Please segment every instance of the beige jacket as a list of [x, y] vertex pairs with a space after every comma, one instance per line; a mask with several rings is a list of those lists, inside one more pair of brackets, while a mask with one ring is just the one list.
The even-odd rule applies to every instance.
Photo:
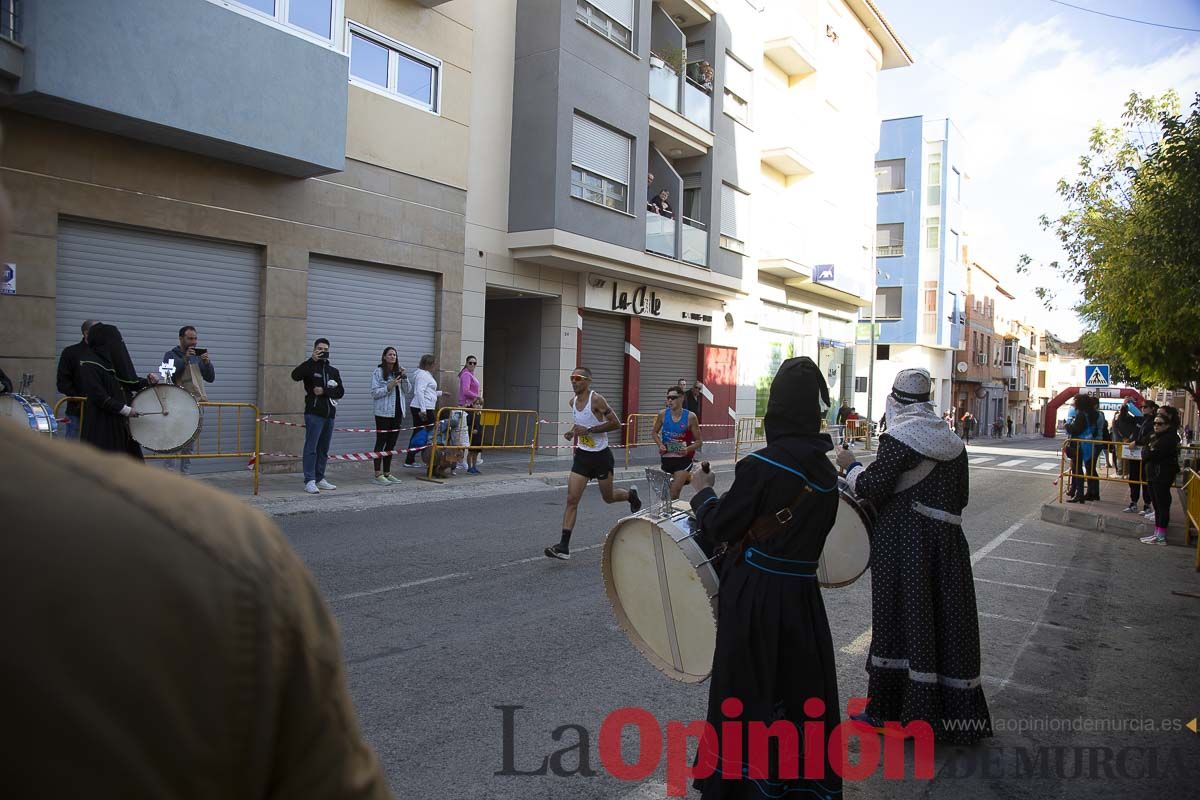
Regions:
[[264, 515], [208, 486], [79, 444], [55, 442], [0, 420], [0, 664], [5, 729], [5, 795], [14, 798], [74, 798], [136, 800], [143, 798], [387, 798], [391, 796], [374, 753], [363, 741], [345, 682], [338, 631], [308, 571], [274, 525]]

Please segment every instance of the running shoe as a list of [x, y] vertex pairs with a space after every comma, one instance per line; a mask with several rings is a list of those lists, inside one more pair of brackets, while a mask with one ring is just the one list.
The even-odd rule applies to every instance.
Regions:
[[470, 467], [467, 469], [467, 473], [473, 475], [482, 475], [481, 471], [474, 467]]
[[1156, 513], [1151, 509], [1143, 512], [1142, 517], [1149, 519], [1154, 519]]
[[1154, 536], [1145, 537], [1140, 539], [1141, 543], [1152, 545], [1161, 545], [1165, 546], [1167, 544], [1165, 536], [1154, 535]]
[[404, 468], [415, 469], [419, 469], [423, 467], [414, 463], [406, 463], [401, 464]]
[[308, 481], [305, 485], [304, 490], [306, 493], [313, 494], [319, 494], [320, 492], [315, 481]]
[[373, 482], [378, 485], [385, 486], [390, 486], [391, 482], [385, 476], [381, 475], [377, 475], [373, 478]]
[[1149, 544], [1153, 542], [1157, 537], [1157, 533], [1150, 533], [1152, 534], [1139, 538], [1140, 542]]
[[560, 544], [556, 544], [552, 546], [545, 548], [544, 553], [549, 558], [564, 560], [569, 560], [571, 557], [568, 548], [564, 547]]
[[385, 474], [384, 477], [387, 478], [390, 483], [394, 484], [398, 484], [402, 483], [401, 479], [393, 475], [389, 474]]
[[1139, 513], [1136, 504], [1129, 504], [1124, 510], [1123, 508], [1123, 513]]
[[642, 507], [642, 503], [640, 500], [636, 487], [631, 487], [628, 491], [629, 498], [629, 502], [631, 513], [637, 513]]
[[317, 487], [322, 490], [336, 490], [337, 486], [324, 479], [317, 482]]

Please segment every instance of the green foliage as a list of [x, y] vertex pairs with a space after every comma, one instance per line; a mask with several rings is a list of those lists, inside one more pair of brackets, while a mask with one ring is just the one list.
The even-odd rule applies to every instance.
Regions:
[[[1111, 361], [1134, 383], [1186, 388], [1195, 398], [1200, 382], [1200, 93], [1195, 98], [1190, 115], [1182, 116], [1178, 97], [1171, 91], [1158, 98], [1130, 94], [1120, 128], [1094, 127], [1075, 179], [1059, 181], [1058, 190], [1068, 209], [1056, 219], [1042, 219], [1043, 226], [1056, 234], [1068, 259], [1051, 267], [1081, 290], [1082, 300], [1076, 309], [1089, 328], [1083, 347], [1086, 355]], [[1029, 273], [1031, 260], [1023, 255], [1017, 271]], [[1053, 299], [1045, 289], [1037, 291], [1044, 302]]]

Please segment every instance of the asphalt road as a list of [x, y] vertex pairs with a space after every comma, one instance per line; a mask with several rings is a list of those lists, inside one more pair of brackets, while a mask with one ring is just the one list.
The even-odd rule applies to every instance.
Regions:
[[[519, 490], [437, 502], [283, 517], [277, 521], [313, 572], [341, 625], [350, 685], [368, 741], [377, 749], [397, 797], [474, 798], [647, 798], [664, 796], [662, 769], [644, 781], [625, 782], [608, 775], [596, 753], [604, 716], [620, 707], [642, 706], [662, 721], [703, 719], [707, 687], [670, 682], [642, 659], [617, 627], [603, 591], [599, 568], [602, 539], [629, 507], [603, 504], [594, 485], [584, 495], [569, 562], [547, 560], [540, 551], [558, 538], [565, 489], [526, 482]], [[973, 446], [972, 458], [992, 458], [974, 465], [965, 529], [975, 560], [985, 686], [994, 717], [1014, 725], [1026, 718], [1128, 715], [1189, 719], [1195, 715], [1196, 670], [1176, 644], [1187, 635], [1194, 656], [1200, 601], [1183, 599], [1163, 626], [1144, 625], [1142, 592], [1161, 590], [1162, 574], [1176, 569], [1184, 582], [1187, 554], [1051, 525], [1038, 519], [1041, 504], [1051, 495], [1053, 474], [1025, 467], [1054, 460], [1041, 442]], [[956, 753], [938, 748], [940, 775], [935, 781], [887, 781], [880, 776], [847, 786], [846, 796], [927, 797], [1150, 796], [1194, 786], [1200, 771], [1199, 737], [1186, 732], [1147, 733], [1144, 742], [1167, 748], [1184, 743], [1183, 760], [1198, 773], [1130, 783], [1077, 779], [1056, 769], [1029, 781], [1003, 776], [1020, 770], [1023, 755], [1040, 758], [1037, 747], [1099, 742], [1114, 748], [1112, 735], [1061, 731], [1001, 732], [987, 746], [1002, 774], [983, 775], [978, 749], [947, 765]], [[849, 588], [825, 591], [843, 699], [866, 694], [864, 662], [870, 638], [870, 574]], [[501, 771], [538, 772], [546, 755], [572, 747], [556, 761], [563, 772], [577, 771], [582, 749], [593, 776], [497, 775]], [[510, 764], [505, 763], [505, 713], [510, 720]], [[722, 474], [717, 489], [728, 488], [729, 474]]]

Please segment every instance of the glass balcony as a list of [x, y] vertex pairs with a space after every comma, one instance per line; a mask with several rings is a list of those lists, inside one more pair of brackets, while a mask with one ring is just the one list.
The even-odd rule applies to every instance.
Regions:
[[646, 250], [671, 258], [674, 258], [674, 252], [676, 223], [674, 219], [665, 217], [648, 210], [646, 220], [647, 225], [646, 232]]
[[708, 238], [707, 228], [703, 223], [684, 217], [682, 221], [682, 261], [701, 266], [707, 266]]
[[706, 130], [712, 130], [712, 98], [710, 92], [706, 90], [688, 78], [684, 83], [684, 104], [683, 113], [686, 118]]
[[656, 57], [652, 56], [649, 85], [649, 91], [651, 98], [672, 110], [677, 111], [679, 107], [679, 76], [668, 65], [656, 66]]

